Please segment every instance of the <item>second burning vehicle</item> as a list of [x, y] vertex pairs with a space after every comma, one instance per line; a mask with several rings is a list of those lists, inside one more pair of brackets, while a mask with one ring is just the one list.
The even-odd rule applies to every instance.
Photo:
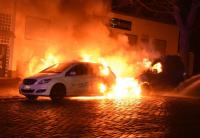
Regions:
[[151, 89], [158, 90], [168, 90], [176, 88], [184, 79], [185, 77], [185, 68], [183, 63], [180, 57], [176, 55], [168, 55], [157, 59], [153, 62], [150, 68], [141, 74], [138, 78], [143, 89], [143, 90], [150, 91]]

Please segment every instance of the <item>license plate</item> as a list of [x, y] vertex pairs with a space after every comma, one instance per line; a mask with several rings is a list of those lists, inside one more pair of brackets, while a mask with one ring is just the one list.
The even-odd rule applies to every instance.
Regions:
[[29, 85], [25, 85], [24, 88], [24, 89], [29, 90], [31, 87]]

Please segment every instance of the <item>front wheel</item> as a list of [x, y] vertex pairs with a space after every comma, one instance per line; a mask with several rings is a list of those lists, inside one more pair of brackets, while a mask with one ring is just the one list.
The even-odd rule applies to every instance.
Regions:
[[26, 95], [26, 98], [31, 101], [33, 101], [37, 99], [39, 97], [35, 95]]
[[63, 100], [66, 95], [66, 89], [64, 85], [60, 84], [56, 84], [55, 87], [54, 85], [50, 93], [50, 97], [52, 101], [57, 102]]

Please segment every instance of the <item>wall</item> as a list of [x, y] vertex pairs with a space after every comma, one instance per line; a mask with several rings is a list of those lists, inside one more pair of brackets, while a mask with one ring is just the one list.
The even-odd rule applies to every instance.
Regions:
[[141, 38], [144, 37], [148, 37], [150, 40], [150, 44], [152, 43], [154, 39], [165, 40], [166, 40], [167, 44], [166, 50], [166, 54], [177, 54], [178, 46], [179, 31], [177, 26], [151, 21], [138, 18], [127, 16], [114, 13], [112, 13], [109, 15], [112, 19], [112, 17], [123, 19], [125, 20], [132, 21], [132, 29], [131, 31], [127, 31], [119, 29], [115, 29], [115, 31], [122, 33], [136, 35], [138, 39], [138, 43], [140, 43]]
[[[20, 71], [22, 71], [27, 68], [26, 63], [27, 65], [29, 61], [35, 54], [39, 54], [41, 50], [46, 48], [54, 42], [54, 38], [52, 37], [51, 36], [51, 28], [50, 28], [52, 21], [54, 18], [53, 12], [49, 13], [45, 11], [50, 11], [53, 6], [48, 4], [49, 0], [44, 0], [40, 3], [37, 2], [39, 1], [23, 0], [19, 0], [17, 3], [16, 7], [17, 11], [16, 16], [15, 41], [15, 45], [14, 49], [12, 69], [17, 71], [17, 75], [19, 76], [24, 73]], [[45, 8], [49, 8], [48, 10]], [[48, 38], [47, 40], [47, 36], [48, 34]], [[23, 53], [20, 52], [23, 51]], [[48, 5], [49, 7], [46, 6]]]
[[15, 19], [15, 7], [16, 1], [14, 0], [0, 0], [0, 35], [0, 44], [5, 46], [6, 48], [6, 63], [4, 64], [5, 70], [3, 74], [5, 75], [0, 74], [2, 75], [0, 77], [9, 77], [13, 75], [14, 75], [12, 71], [12, 67], [13, 51], [14, 37]]

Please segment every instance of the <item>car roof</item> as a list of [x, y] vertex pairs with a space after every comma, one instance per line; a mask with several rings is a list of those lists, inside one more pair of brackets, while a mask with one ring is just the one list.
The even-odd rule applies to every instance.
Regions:
[[[73, 61], [68, 63], [71, 63], [71, 65], [82, 64], [87, 65], [98, 66], [102, 66], [102, 64], [100, 63], [89, 62], [79, 61]], [[62, 62], [65, 63], [67, 62]]]

